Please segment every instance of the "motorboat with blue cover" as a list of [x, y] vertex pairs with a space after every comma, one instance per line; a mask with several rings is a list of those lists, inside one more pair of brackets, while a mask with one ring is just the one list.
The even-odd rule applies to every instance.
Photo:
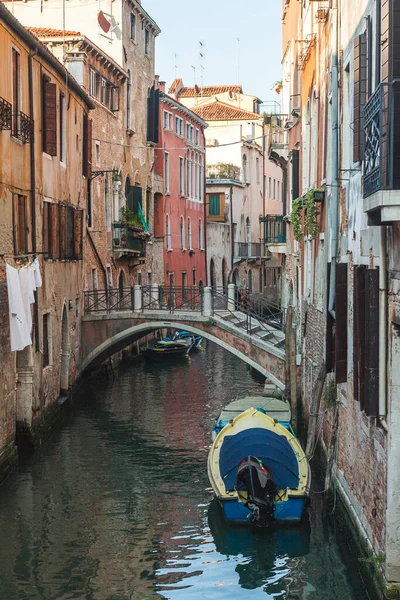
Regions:
[[310, 482], [310, 471], [308, 462], [299, 442], [290, 427], [290, 410], [287, 404], [277, 398], [254, 398], [241, 399], [242, 407], [250, 403], [254, 404], [235, 415], [241, 408], [239, 400], [225, 407], [217, 421], [214, 441], [211, 447], [208, 459], [208, 475], [216, 497], [220, 502], [226, 519], [233, 523], [252, 523], [266, 527], [273, 521], [293, 522], [301, 519], [305, 503], [308, 497]]
[[200, 347], [201, 343], [202, 343], [203, 337], [195, 334], [188, 331], [182, 330], [184, 331], [178, 331], [173, 335], [172, 339], [176, 340], [180, 340], [189, 338], [193, 338], [194, 342], [192, 349], [194, 349]]
[[165, 338], [157, 342], [154, 346], [150, 347], [145, 350], [145, 356], [152, 359], [162, 359], [180, 356], [184, 356], [188, 355], [193, 346], [194, 342], [193, 336], [188, 338], [175, 340], [171, 338]]

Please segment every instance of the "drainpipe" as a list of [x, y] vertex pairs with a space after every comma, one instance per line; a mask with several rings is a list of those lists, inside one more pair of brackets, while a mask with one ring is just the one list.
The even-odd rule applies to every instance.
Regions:
[[387, 432], [388, 428], [386, 419], [387, 411], [387, 359], [388, 311], [387, 303], [388, 297], [388, 287], [386, 263], [386, 226], [381, 226], [380, 231], [380, 258], [379, 281], [379, 421], [383, 429]]
[[[32, 251], [37, 252], [36, 227], [36, 202], [35, 153], [35, 138], [33, 135], [30, 145], [30, 176], [31, 198], [32, 230]], [[34, 106], [33, 83], [33, 58], [37, 52], [35, 51], [28, 55], [28, 77], [29, 99], [29, 116], [34, 121]], [[35, 298], [34, 309], [33, 307], [36, 327], [35, 334], [35, 349], [37, 353], [39, 350], [39, 334], [38, 330], [39, 324], [38, 320], [39, 314], [38, 296], [36, 291], [34, 292]]]
[[335, 310], [334, 312], [335, 296], [336, 263], [337, 255], [338, 233], [339, 186], [338, 173], [339, 148], [338, 127], [339, 116], [338, 99], [339, 94], [338, 71], [338, 0], [332, 0], [332, 20], [333, 24], [332, 33], [332, 42], [333, 49], [332, 53], [331, 72], [332, 114], [332, 131], [331, 158], [332, 162], [331, 175], [330, 230], [330, 252], [331, 266], [329, 288], [329, 295], [328, 310], [335, 320]]

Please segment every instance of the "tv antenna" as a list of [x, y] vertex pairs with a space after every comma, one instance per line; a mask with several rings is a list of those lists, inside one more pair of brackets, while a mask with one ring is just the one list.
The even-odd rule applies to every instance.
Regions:
[[203, 88], [204, 80], [204, 71], [205, 69], [204, 64], [205, 52], [204, 54], [205, 47], [205, 43], [201, 41], [199, 41], [199, 59], [201, 74], [201, 78], [200, 76], [201, 82], [201, 88]]
[[174, 55], [174, 62], [175, 76], [175, 80], [177, 77], [177, 73], [178, 69], [177, 58], [178, 56], [176, 52]]

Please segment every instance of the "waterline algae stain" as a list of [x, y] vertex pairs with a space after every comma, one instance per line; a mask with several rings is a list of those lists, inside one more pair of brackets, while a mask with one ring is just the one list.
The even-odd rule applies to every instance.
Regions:
[[179, 364], [155, 364], [127, 360], [109, 381], [98, 374], [84, 382], [64, 426], [32, 457], [21, 465], [0, 490], [0, 598], [7, 600], [146, 600], [255, 599], [282, 598], [288, 600], [367, 600], [358, 572], [358, 561], [345, 552], [340, 533], [325, 513], [321, 494], [311, 492], [309, 520], [284, 530], [273, 528], [266, 530], [227, 526], [209, 488], [206, 466], [212, 426], [222, 407], [236, 397], [262, 394], [262, 385], [250, 376], [245, 365], [218, 347], [207, 343], [207, 348]]

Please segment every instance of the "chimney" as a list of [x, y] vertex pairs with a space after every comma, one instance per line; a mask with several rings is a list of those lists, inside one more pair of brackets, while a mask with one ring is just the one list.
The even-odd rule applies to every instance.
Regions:
[[166, 82], [164, 81], [160, 81], [159, 84], [159, 88], [161, 92], [165, 94], [165, 90]]

